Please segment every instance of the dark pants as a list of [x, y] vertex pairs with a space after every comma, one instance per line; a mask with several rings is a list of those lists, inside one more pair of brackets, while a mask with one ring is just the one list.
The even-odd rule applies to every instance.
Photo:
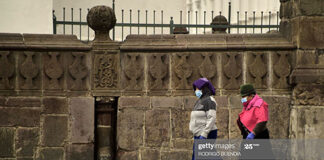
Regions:
[[[216, 139], [217, 137], [217, 129], [215, 130], [210, 131], [207, 137], [207, 139]], [[194, 154], [195, 150], [195, 142], [194, 143], [193, 148], [192, 160], [195, 160]], [[195, 139], [199, 139], [199, 136], [194, 136], [194, 142], [195, 141]]]
[[[261, 159], [274, 159], [274, 156], [271, 148], [271, 144], [269, 140], [268, 139], [270, 138], [268, 129], [267, 129], [260, 133], [261, 134], [256, 135], [254, 139], [263, 139], [265, 140], [263, 144], [262, 142], [262, 146], [258, 147], [254, 147], [254, 149], [252, 150], [244, 149], [245, 145], [247, 145], [251, 144], [251, 142], [253, 143], [253, 140], [247, 140], [246, 139], [245, 143], [241, 143], [241, 158], [239, 159], [249, 159], [249, 158], [253, 159], [257, 159], [258, 158], [253, 158], [255, 154], [261, 155], [264, 157]], [[243, 139], [245, 140], [248, 134], [249, 133], [245, 132], [243, 134]]]

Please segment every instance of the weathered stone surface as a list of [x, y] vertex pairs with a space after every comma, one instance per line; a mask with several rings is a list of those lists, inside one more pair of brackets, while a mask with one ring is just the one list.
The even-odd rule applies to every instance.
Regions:
[[227, 53], [222, 55], [223, 72], [222, 76], [223, 80], [223, 85], [222, 85], [224, 89], [232, 90], [236, 90], [239, 89], [240, 85], [241, 84], [243, 79], [242, 72], [242, 61], [243, 57], [241, 53]]
[[228, 134], [229, 130], [228, 132], [229, 120], [229, 113], [228, 109], [225, 109], [219, 108], [215, 111], [217, 111], [216, 116], [216, 125], [218, 129], [217, 134], [218, 132], [218, 138], [223, 139], [228, 139]]
[[95, 41], [111, 41], [110, 37], [109, 36], [109, 30], [110, 30], [115, 26], [116, 22], [116, 17], [114, 12], [112, 8], [106, 6], [100, 5], [102, 6], [96, 6], [92, 8], [91, 9], [88, 14], [87, 17], [87, 21], [89, 25], [95, 32]]
[[241, 102], [241, 98], [243, 97], [239, 96], [236, 96], [232, 95], [230, 96], [229, 97], [229, 104], [231, 108], [242, 108], [243, 106]]
[[217, 105], [217, 107], [227, 107], [228, 105], [228, 97], [226, 96], [216, 96], [215, 98]]
[[148, 68], [149, 76], [148, 74], [149, 88], [151, 90], [165, 90], [169, 88], [170, 76], [169, 69], [169, 55], [167, 54], [153, 54], [147, 57], [149, 64]]
[[43, 87], [44, 89], [57, 90], [61, 90], [63, 89], [64, 81], [64, 67], [63, 69], [64, 61], [64, 53], [54, 52], [49, 52], [47, 53], [42, 55], [43, 57], [44, 66]]
[[[310, 108], [309, 110], [305, 110], [305, 127], [304, 125], [305, 137], [307, 139], [323, 139], [324, 137], [324, 118], [323, 116], [324, 112], [324, 108], [322, 107], [320, 108]], [[301, 118], [303, 117], [299, 117], [297, 118]]]
[[15, 88], [15, 81], [16, 75], [14, 74], [15, 72], [15, 52], [11, 51], [0, 51], [1, 58], [0, 61], [0, 76], [2, 80], [1, 79], [0, 85], [0, 89], [3, 90], [11, 90]]
[[67, 114], [68, 112], [67, 99], [65, 98], [44, 98], [43, 101], [44, 108], [44, 112], [48, 114]]
[[237, 124], [237, 122], [238, 114], [243, 110], [241, 109], [231, 109], [230, 112], [230, 117], [229, 132], [229, 139], [233, 139], [238, 138], [238, 139], [242, 138], [240, 129], [239, 128]]
[[16, 154], [17, 156], [26, 157], [31, 157], [34, 155], [34, 151], [39, 141], [39, 129], [23, 129], [19, 128], [17, 131], [17, 139], [15, 147], [17, 152]]
[[63, 146], [65, 141], [67, 140], [68, 128], [68, 118], [65, 116], [46, 116], [44, 120], [43, 129], [43, 141], [42, 141], [44, 146], [49, 146], [54, 147], [59, 146]]
[[22, 157], [18, 157], [17, 160], [34, 160], [34, 158]]
[[127, 91], [139, 91], [144, 89], [144, 56], [140, 54], [136, 53], [130, 53], [126, 54], [122, 54], [121, 57], [121, 67], [123, 71], [121, 79], [122, 79], [123, 88]]
[[187, 96], [183, 98], [184, 100], [184, 109], [187, 110], [191, 111], [194, 107], [195, 104], [198, 99], [197, 97], [191, 96]]
[[182, 106], [182, 97], [152, 97], [152, 107], [157, 108], [181, 108]]
[[293, 91], [293, 103], [299, 105], [316, 105], [320, 106], [324, 105], [324, 85], [316, 84], [308, 84], [310, 83], [303, 84], [301, 83], [296, 85]]
[[94, 139], [94, 98], [80, 97], [76, 98], [76, 97], [70, 99], [70, 107], [72, 119], [72, 126], [71, 124], [72, 130], [72, 142], [75, 143], [88, 143], [93, 141]]
[[290, 87], [288, 83], [288, 76], [290, 75], [292, 68], [291, 56], [290, 52], [275, 52], [277, 53], [272, 53], [273, 69], [273, 80], [272, 85], [274, 88], [281, 89], [286, 89]]
[[93, 84], [95, 89], [117, 89], [117, 88], [119, 84], [119, 74], [117, 66], [118, 64], [118, 56], [114, 54], [95, 54], [94, 63], [94, 73], [95, 71], [93, 78]]
[[64, 151], [63, 148], [44, 148], [40, 150], [38, 159], [41, 160], [63, 160]]
[[117, 142], [118, 146], [122, 149], [129, 150], [135, 150], [140, 146], [142, 146], [143, 142], [143, 137], [144, 113], [142, 110], [138, 110], [133, 108], [128, 108], [126, 109], [121, 110], [118, 112], [117, 127]]
[[192, 134], [189, 130], [189, 126], [190, 118], [191, 111], [177, 110], [171, 110], [171, 114], [172, 130], [172, 138], [192, 138]]
[[73, 52], [70, 54], [66, 54], [65, 57], [68, 62], [68, 68], [67, 85], [68, 89], [75, 91], [78, 91], [87, 90], [89, 86], [89, 65], [87, 60], [89, 56], [89, 54], [85, 54], [84, 52]]
[[4, 97], [0, 97], [0, 106], [5, 106], [6, 100], [6, 98]]
[[315, 16], [315, 15], [319, 16], [323, 16], [324, 14], [324, 2], [321, 0], [298, 0], [298, 1], [294, 3], [298, 3], [300, 11], [300, 15], [309, 16]]
[[40, 107], [41, 105], [41, 98], [36, 97], [38, 98], [32, 97], [34, 98], [28, 97], [11, 97], [8, 99], [7, 106], [16, 107]]
[[66, 159], [69, 160], [93, 160], [94, 158], [94, 148], [93, 144], [72, 144], [67, 147]]
[[136, 151], [128, 152], [122, 151], [118, 151], [117, 159], [120, 160], [136, 160], [140, 159], [138, 157], [138, 152]]
[[324, 29], [323, 31], [322, 27], [324, 24], [324, 17], [300, 17], [292, 19], [293, 26], [294, 42], [295, 40], [298, 48], [307, 49], [322, 49], [324, 48], [324, 44], [322, 43], [324, 39]]
[[188, 151], [172, 151], [168, 152], [161, 152], [161, 160], [178, 160], [183, 159], [183, 160], [187, 159], [191, 159], [191, 155], [192, 156], [190, 152]]
[[39, 126], [40, 120], [40, 110], [36, 109], [31, 109], [7, 108], [3, 108], [1, 109], [0, 110], [0, 126], [13, 126], [32, 127]]
[[40, 53], [38, 52], [25, 51], [21, 54], [19, 54], [19, 60], [18, 65], [19, 63], [19, 73], [20, 73], [18, 78], [19, 80], [19, 88], [25, 90], [31, 90], [40, 89], [41, 87], [41, 83], [40, 64]]
[[14, 152], [14, 138], [15, 130], [12, 128], [0, 128], [0, 158], [7, 158], [14, 157], [15, 153]]
[[119, 100], [118, 105], [119, 103], [119, 107], [120, 109], [123, 108], [147, 108], [147, 110], [150, 106], [150, 97], [120, 97]]
[[290, 97], [279, 97], [271, 96], [265, 97], [267, 96], [262, 96], [263, 99], [268, 103], [269, 119], [267, 126], [268, 128], [270, 133], [270, 137], [276, 139], [283, 139], [288, 138], [289, 131], [290, 111], [290, 104], [291, 100]]
[[254, 88], [259, 89], [267, 88], [268, 86], [267, 81], [269, 76], [268, 69], [267, 64], [268, 66], [268, 53], [252, 52], [247, 52], [246, 57], [247, 55], [247, 70], [248, 68], [247, 75], [247, 82], [253, 84], [254, 86]]
[[142, 150], [141, 153], [141, 159], [144, 160], [158, 160], [160, 157], [160, 152], [159, 150], [149, 149], [144, 149], [146, 150]]
[[145, 120], [145, 125], [146, 123], [145, 130], [146, 135], [145, 133], [146, 146], [151, 147], [169, 146], [170, 132], [170, 114], [168, 110], [157, 110], [156, 109], [152, 110], [146, 111]]
[[192, 138], [189, 139], [175, 138], [172, 139], [173, 147], [175, 149], [182, 149], [191, 150], [193, 146], [193, 135]]
[[96, 148], [97, 146], [96, 153], [97, 157], [99, 157], [103, 159], [107, 158], [111, 158], [114, 154], [113, 146], [116, 144], [114, 142], [115, 138], [113, 134], [113, 130], [111, 126], [103, 126], [101, 125], [96, 128]]

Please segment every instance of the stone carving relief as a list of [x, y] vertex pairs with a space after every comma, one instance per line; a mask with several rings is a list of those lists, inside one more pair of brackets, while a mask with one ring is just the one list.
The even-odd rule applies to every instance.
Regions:
[[267, 69], [267, 65], [266, 54], [262, 53], [253, 53], [249, 55], [248, 66], [249, 79], [249, 83], [253, 83], [255, 88], [267, 88], [267, 73], [268, 73]]
[[241, 54], [233, 53], [225, 53], [223, 57], [223, 72], [224, 74], [223, 85], [225, 89], [239, 89], [240, 86], [242, 82], [242, 58]]
[[[36, 78], [40, 77], [39, 76], [39, 67], [40, 66], [36, 65], [40, 63], [35, 62], [36, 58], [36, 54], [33, 52], [24, 52], [24, 54], [20, 57], [22, 58], [22, 62], [19, 68], [20, 69], [20, 73], [22, 77], [22, 84], [21, 89], [39, 89], [39, 84], [36, 84]], [[37, 56], [39, 56], [38, 54]]]
[[110, 88], [117, 88], [117, 83], [118, 81], [116, 64], [115, 55], [109, 54], [100, 54], [96, 55], [95, 56], [95, 71], [94, 82], [95, 88], [103, 88], [101, 89]]
[[295, 104], [304, 105], [324, 105], [324, 85], [322, 84], [297, 84], [293, 91], [293, 99]]
[[45, 56], [44, 61], [44, 71], [46, 76], [44, 80], [45, 80], [45, 87], [47, 87], [49, 89], [62, 89], [62, 82], [63, 74], [64, 72], [63, 67], [59, 59], [61, 59], [61, 54], [60, 54], [57, 52], [48, 52], [50, 53], [43, 55]]
[[14, 89], [14, 77], [15, 67], [13, 63], [9, 59], [10, 54], [12, 54], [11, 52], [7, 51], [0, 51], [0, 80], [1, 78], [0, 85], [0, 89]]
[[144, 72], [142, 65], [141, 67], [141, 58], [139, 54], [128, 54], [124, 57], [125, 64], [124, 64], [125, 66], [124, 70], [125, 76], [127, 80], [124, 82], [126, 86], [125, 90], [140, 90], [142, 85], [138, 83], [143, 76], [143, 72]]
[[273, 84], [274, 88], [283, 89], [283, 88], [287, 88], [289, 87], [288, 80], [288, 76], [290, 75], [291, 71], [291, 67], [290, 63], [288, 59], [288, 53], [274, 53], [273, 56], [273, 62], [274, 80]]
[[72, 53], [73, 57], [73, 63], [69, 65], [68, 69], [69, 73], [73, 80], [72, 79], [73, 83], [71, 85], [71, 89], [74, 90], [81, 90], [86, 89], [85, 80], [85, 79], [89, 73], [89, 69], [88, 68], [85, 64], [85, 53], [78, 52], [74, 52]]
[[[182, 54], [176, 54], [174, 58], [174, 65], [173, 63], [175, 76], [174, 78], [176, 78], [175, 84], [175, 88], [178, 89], [191, 89], [191, 85], [189, 85], [188, 80], [192, 75], [193, 71], [191, 65], [187, 62], [189, 58], [190, 55], [181, 53]], [[205, 72], [205, 69], [202, 65], [200, 68], [200, 71], [201, 69], [203, 74], [207, 74]]]
[[168, 87], [168, 68], [169, 70], [168, 63], [169, 63], [167, 55], [159, 54], [154, 54], [154, 55], [150, 57], [149, 74], [151, 78], [151, 82], [150, 89], [167, 89]]
[[202, 63], [199, 67], [199, 72], [201, 76], [207, 78], [207, 79], [212, 80], [216, 75], [216, 71], [217, 73], [216, 67], [211, 61], [211, 60], [213, 56], [212, 54], [208, 53], [204, 53], [201, 55], [205, 58], [204, 59]]

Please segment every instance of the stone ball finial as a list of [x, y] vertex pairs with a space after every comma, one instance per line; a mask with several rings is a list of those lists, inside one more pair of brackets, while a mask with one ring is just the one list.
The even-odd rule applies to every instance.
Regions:
[[[215, 17], [214, 17], [212, 22], [211, 25], [227, 25], [229, 24], [226, 18], [227, 17], [221, 16], [223, 15], [219, 15]], [[221, 27], [223, 28], [212, 28], [212, 32], [213, 34], [222, 33], [226, 33], [226, 29], [228, 28], [224, 27]]]
[[116, 22], [116, 17], [114, 12], [113, 9], [107, 6], [101, 5], [97, 6], [95, 6], [90, 9], [87, 15], [87, 20], [89, 27], [93, 29], [95, 32], [95, 41], [98, 40], [111, 40], [109, 37], [109, 31], [115, 26]]

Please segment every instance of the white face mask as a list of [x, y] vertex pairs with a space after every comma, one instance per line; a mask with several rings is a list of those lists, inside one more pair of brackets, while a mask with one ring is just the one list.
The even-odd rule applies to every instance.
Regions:
[[241, 99], [242, 104], [243, 103], [247, 102], [247, 97], [245, 97]]
[[201, 97], [202, 93], [202, 91], [201, 90], [197, 90], [196, 89], [195, 94], [199, 99]]

